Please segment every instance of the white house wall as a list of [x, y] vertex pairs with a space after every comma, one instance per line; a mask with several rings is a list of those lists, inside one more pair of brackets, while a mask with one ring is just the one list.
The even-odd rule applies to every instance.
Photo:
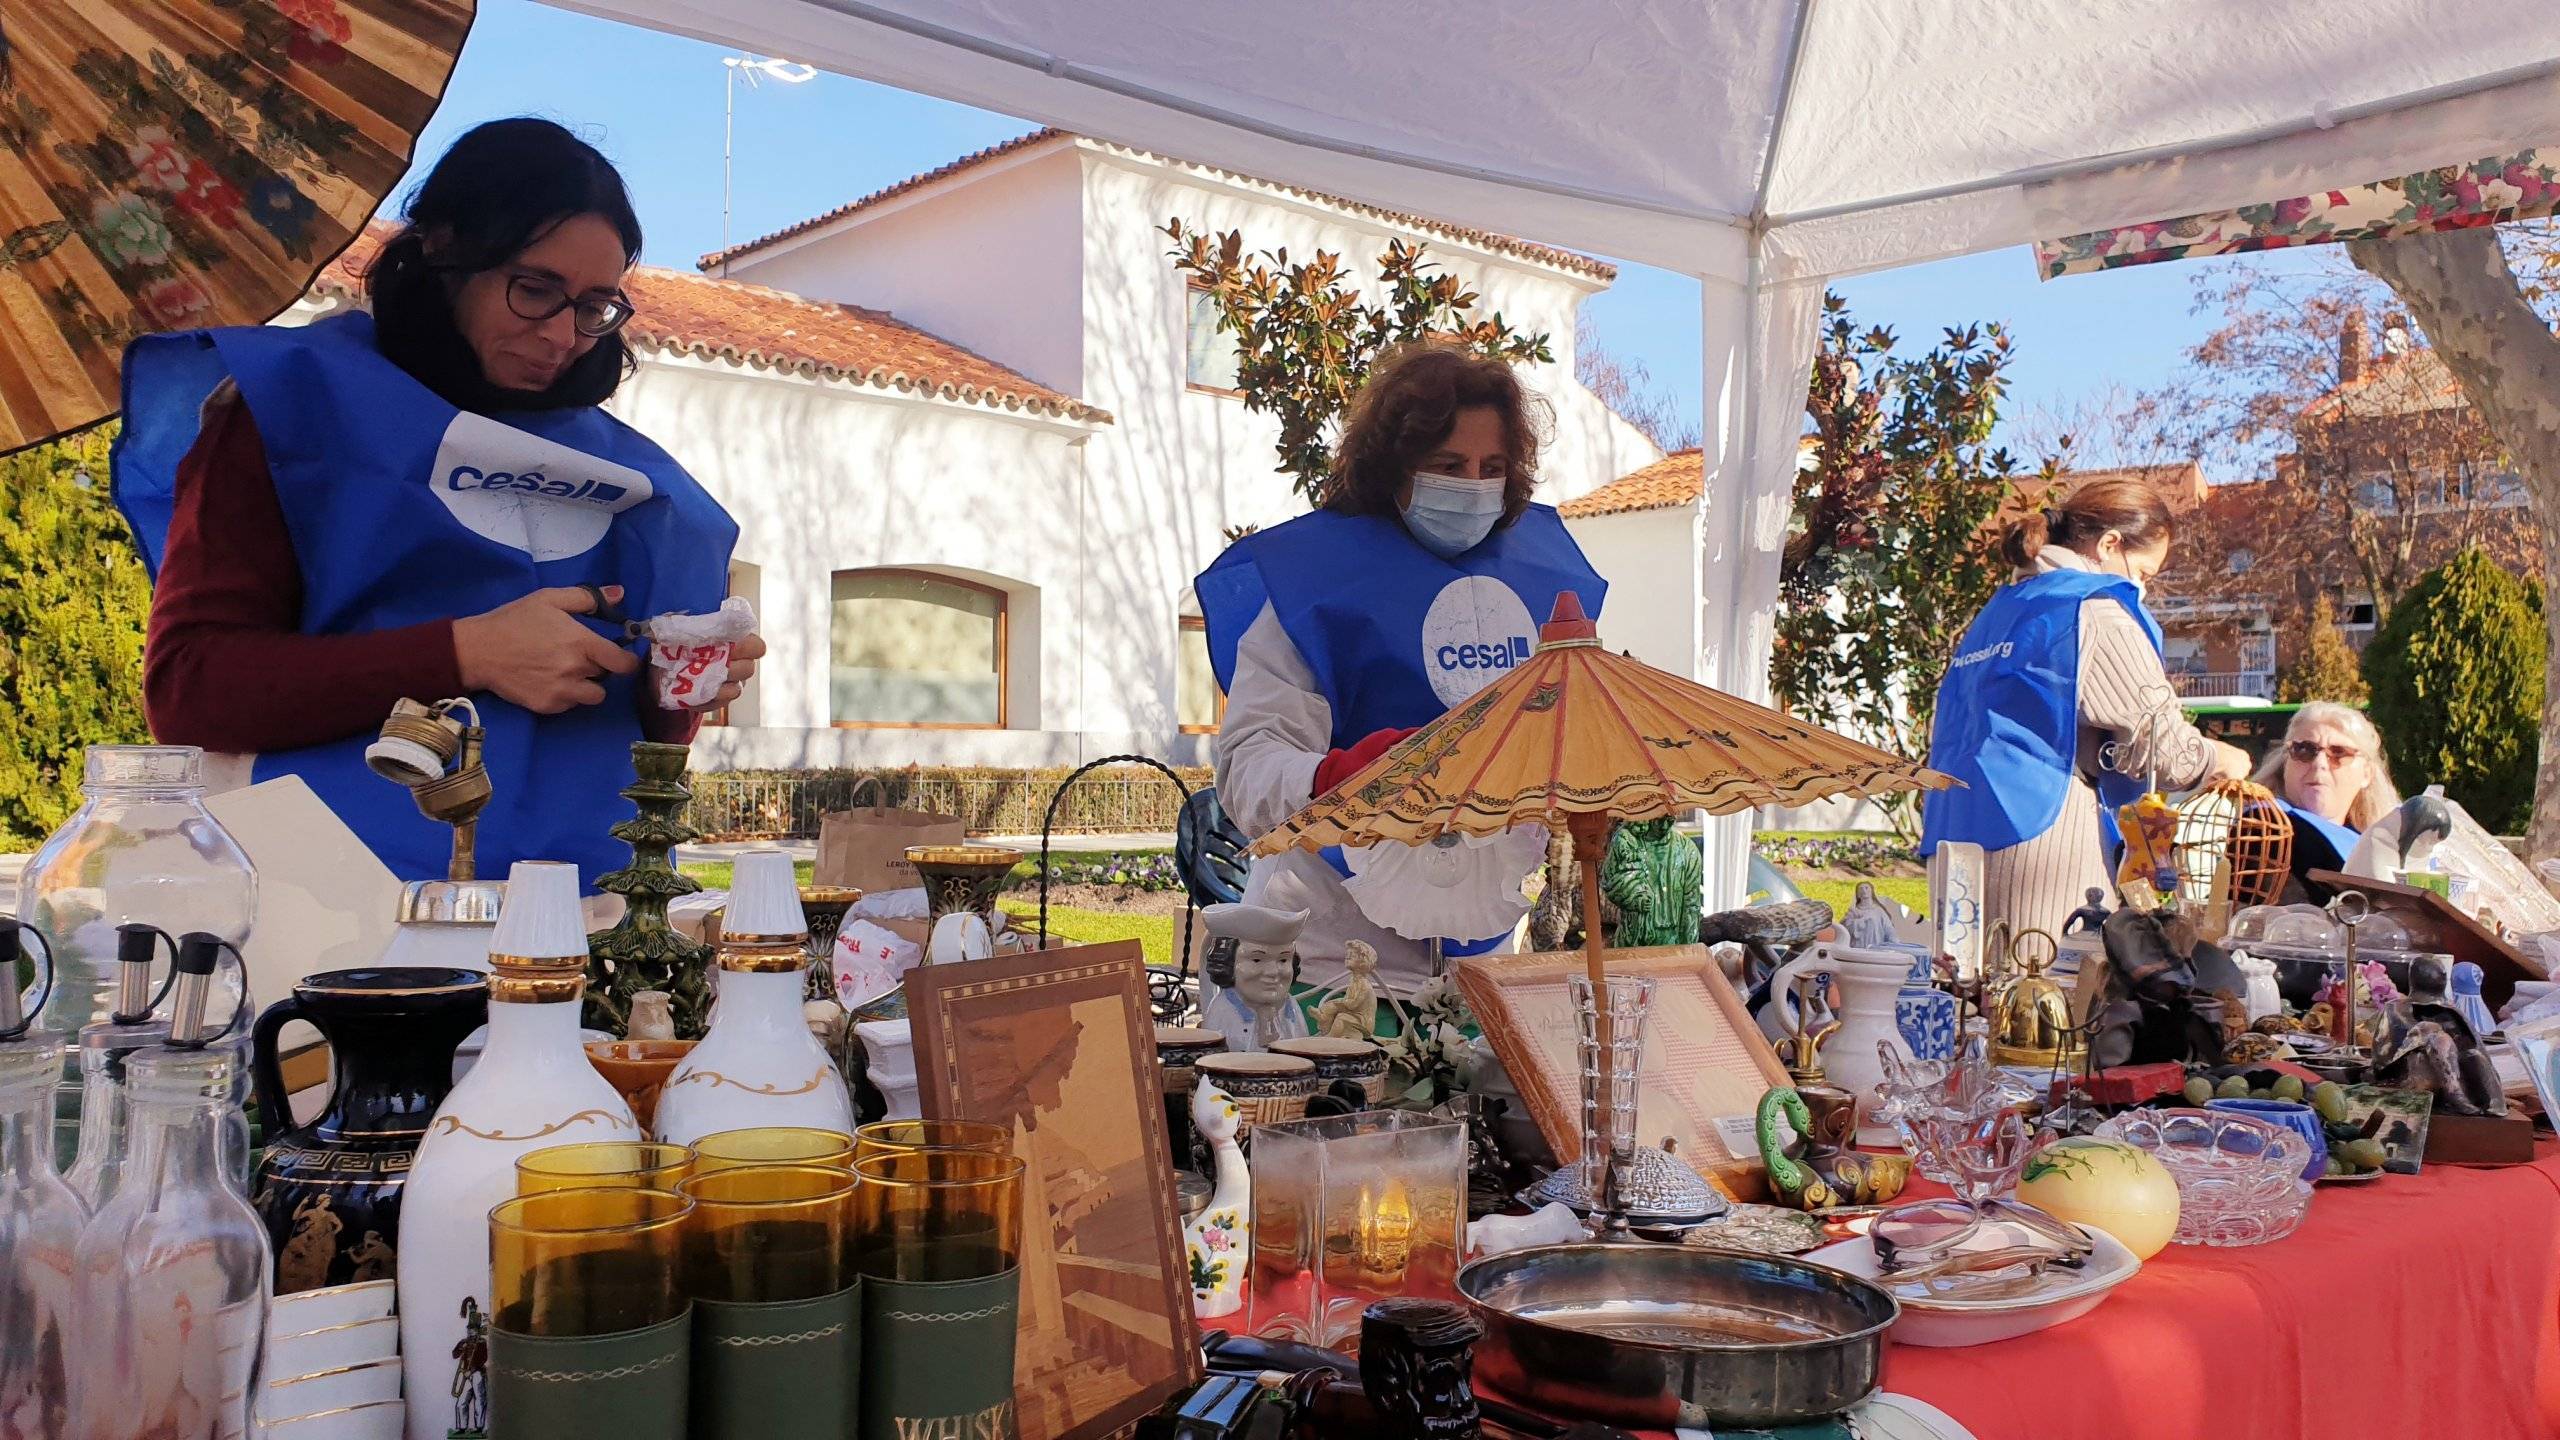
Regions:
[[1079, 277], [1083, 264], [1079, 154], [1062, 139], [994, 160], [851, 217], [738, 258], [724, 273], [733, 278], [809, 297], [889, 310], [901, 321], [1002, 363], [1055, 391], [1084, 398]]
[[1610, 583], [1600, 625], [1600, 638], [1608, 649], [1629, 652], [1647, 664], [1683, 676], [1692, 673], [1699, 647], [1694, 586], [1696, 510], [1692, 506], [1574, 519], [1566, 523], [1593, 566]]

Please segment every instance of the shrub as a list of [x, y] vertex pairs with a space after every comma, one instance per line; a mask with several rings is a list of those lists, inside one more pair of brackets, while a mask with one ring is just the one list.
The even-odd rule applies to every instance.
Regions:
[[2331, 604], [2325, 595], [2319, 599], [2308, 623], [2305, 646], [2278, 678], [2278, 701], [2295, 705], [2319, 700], [2362, 705], [2369, 697], [2369, 688], [2360, 669], [2359, 659], [2336, 624]]
[[2545, 636], [2540, 587], [2500, 569], [2483, 551], [2472, 547], [2422, 578], [2398, 603], [2364, 655], [2363, 674], [2371, 688], [2369, 710], [2380, 731], [2394, 775], [2405, 791], [2439, 782], [2479, 823], [2497, 833], [2514, 833], [2530, 818], [2545, 678]]

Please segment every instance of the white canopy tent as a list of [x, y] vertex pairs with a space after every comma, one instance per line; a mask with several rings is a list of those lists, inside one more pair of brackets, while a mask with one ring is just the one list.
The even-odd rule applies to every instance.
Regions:
[[[2375, 180], [2560, 139], [2560, 7], [2543, 0], [1529, 0], [714, 0], [551, 0], [568, 8], [816, 64], [822, 68], [1397, 209], [1683, 271], [1704, 281], [1706, 484], [1697, 526], [1702, 681], [1765, 700], [1778, 568], [1822, 285], [1828, 277]], [[1739, 817], [1709, 833], [1710, 908], [1740, 896], [1748, 836]]]

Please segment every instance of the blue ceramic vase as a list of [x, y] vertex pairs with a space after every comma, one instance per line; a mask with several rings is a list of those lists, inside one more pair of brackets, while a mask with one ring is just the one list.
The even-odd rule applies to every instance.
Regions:
[[2318, 1114], [2307, 1104], [2292, 1101], [2217, 1097], [2206, 1101], [2207, 1109], [2236, 1113], [2293, 1130], [2310, 1142], [2311, 1157], [2302, 1176], [2306, 1181], [2315, 1180], [2324, 1173], [2329, 1164], [2327, 1140]]

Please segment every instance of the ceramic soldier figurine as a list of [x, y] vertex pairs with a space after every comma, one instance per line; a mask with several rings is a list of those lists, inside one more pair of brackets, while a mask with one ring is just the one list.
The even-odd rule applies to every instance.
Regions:
[[1202, 1026], [1222, 1035], [1231, 1053], [1267, 1051], [1274, 1041], [1306, 1037], [1310, 1033], [1306, 1016], [1291, 995], [1299, 964], [1294, 947], [1308, 913], [1236, 903], [1210, 905], [1200, 912], [1210, 938], [1203, 968], [1205, 979], [1215, 990], [1203, 1003]]

